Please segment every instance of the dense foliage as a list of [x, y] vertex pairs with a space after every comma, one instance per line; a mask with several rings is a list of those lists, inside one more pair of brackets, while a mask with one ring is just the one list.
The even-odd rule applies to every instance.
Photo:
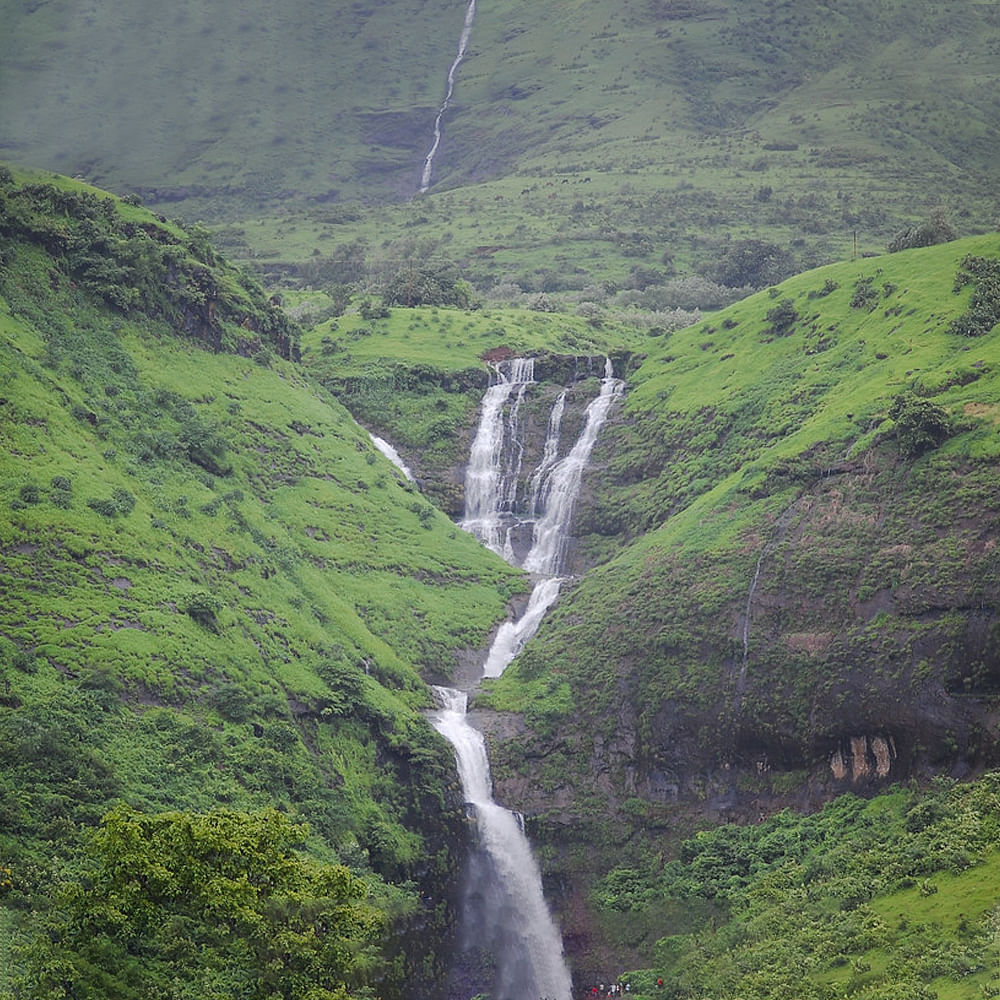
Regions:
[[1000, 868], [997, 847], [1000, 812], [1000, 780], [995, 773], [967, 786], [941, 780], [924, 792], [896, 790], [870, 801], [846, 794], [813, 815], [800, 816], [786, 810], [748, 826], [724, 826], [702, 832], [681, 845], [678, 858], [664, 864], [651, 858], [644, 868], [615, 868], [593, 890], [597, 907], [628, 922], [630, 914], [673, 906], [701, 916], [681, 927], [658, 926], [652, 968], [627, 975], [637, 996], [767, 1000], [780, 997], [824, 998], [959, 997], [991, 996], [995, 988], [996, 936], [1000, 917], [993, 888]]
[[286, 998], [290, 1000], [336, 1000], [372, 995], [358, 988], [377, 965], [377, 943], [384, 915], [366, 900], [368, 888], [345, 867], [309, 861], [295, 851], [308, 831], [275, 810], [251, 814], [233, 812], [141, 814], [120, 806], [106, 816], [91, 842], [87, 861], [57, 887], [44, 929], [25, 949], [24, 972], [13, 981], [13, 996], [20, 998], [176, 998]]
[[[83, 292], [99, 297], [125, 315], [145, 316], [165, 321], [176, 331], [196, 338], [216, 350], [230, 350], [247, 355], [271, 350], [287, 359], [298, 354], [298, 333], [282, 311], [268, 301], [259, 284], [218, 257], [203, 226], [186, 230], [145, 213], [131, 212], [114, 198], [83, 186], [48, 183], [17, 184], [9, 168], [0, 168], [0, 236], [6, 256], [15, 255], [18, 242], [42, 247], [57, 272]], [[14, 311], [44, 321], [32, 312], [38, 306], [28, 288], [18, 296], [9, 282], [6, 291]]]
[[[321, 865], [348, 867], [379, 931], [377, 955], [362, 947], [356, 957], [384, 997], [397, 996], [402, 982], [432, 984], [441, 974], [462, 818], [454, 808], [452, 754], [421, 713], [432, 701], [421, 673], [446, 680], [461, 649], [482, 643], [521, 583], [516, 573], [452, 526], [380, 454], [350, 416], [264, 333], [293, 329], [254, 283], [243, 278], [190, 232], [63, 178], [41, 186], [4, 177], [0, 241], [0, 508], [0, 882], [0, 990], [16, 975], [56, 991], [60, 953], [94, 994], [133, 995], [142, 976], [160, 977], [168, 957], [194, 942], [184, 990], [222, 990], [232, 968], [265, 978], [275, 956], [243, 961], [254, 940], [242, 930], [209, 941], [210, 903], [190, 898], [190, 911], [165, 911], [161, 938], [149, 933], [160, 898], [122, 915], [121, 933], [105, 924], [117, 887], [100, 859], [83, 860], [92, 833], [108, 811], [155, 840], [161, 814], [181, 812], [193, 824], [220, 807], [241, 815], [279, 809], [296, 831], [277, 838], [287, 848], [305, 837], [301, 883], [287, 883], [260, 911], [276, 935], [313, 936], [311, 919], [329, 922]], [[333, 962], [334, 981], [317, 971], [351, 935], [325, 938], [302, 970], [279, 973], [333, 992], [357, 980], [349, 964]], [[193, 302], [188, 277], [206, 272], [217, 282], [214, 302]], [[109, 264], [107, 273], [73, 255], [79, 245]], [[222, 338], [218, 344], [187, 320], [205, 320]], [[308, 904], [296, 915], [287, 900], [297, 892]]]

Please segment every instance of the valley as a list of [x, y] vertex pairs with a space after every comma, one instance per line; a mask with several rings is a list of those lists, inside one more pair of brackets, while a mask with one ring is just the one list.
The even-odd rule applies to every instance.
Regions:
[[360, 2], [68, 4], [6, 4], [0, 45], [0, 998], [384, 1000], [563, 1000], [624, 990], [638, 1000], [976, 1000], [997, 995], [1000, 687], [1000, 205], [996, 193], [1000, 15], [992, 4], [641, 0]]

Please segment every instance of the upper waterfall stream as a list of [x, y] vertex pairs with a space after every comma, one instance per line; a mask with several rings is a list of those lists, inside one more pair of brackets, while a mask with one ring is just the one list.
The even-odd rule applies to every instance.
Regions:
[[436, 116], [433, 131], [433, 142], [425, 158], [419, 190], [422, 194], [430, 187], [434, 161], [440, 145], [442, 134], [442, 119], [450, 105], [454, 92], [457, 70], [465, 56], [476, 12], [476, 0], [469, 0], [456, 56], [451, 65], [447, 77], [446, 94]]
[[[496, 366], [496, 380], [485, 393], [466, 473], [466, 504], [462, 527], [517, 566], [512, 534], [531, 526], [531, 545], [520, 564], [535, 575], [536, 582], [524, 614], [500, 628], [486, 658], [483, 675], [498, 677], [532, 636], [559, 593], [571, 522], [583, 475], [599, 433], [615, 400], [621, 396], [625, 384], [614, 377], [611, 361], [607, 359], [599, 393], [587, 406], [584, 426], [568, 454], [558, 457], [567, 392], [562, 391], [550, 412], [541, 460], [526, 481], [527, 496], [517, 503], [525, 452], [522, 411], [527, 390], [535, 382], [532, 359], [515, 359]], [[433, 725], [454, 747], [464, 794], [474, 812], [484, 867], [477, 880], [475, 913], [464, 914], [467, 930], [493, 953], [496, 963], [495, 996], [571, 1000], [572, 981], [564, 960], [560, 936], [543, 897], [540, 874], [518, 816], [495, 803], [484, 739], [466, 720], [466, 694], [450, 688], [436, 688], [442, 708], [431, 717]]]

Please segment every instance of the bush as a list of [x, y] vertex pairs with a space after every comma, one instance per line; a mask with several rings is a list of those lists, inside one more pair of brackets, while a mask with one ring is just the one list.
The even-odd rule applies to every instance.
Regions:
[[889, 243], [887, 248], [890, 253], [913, 248], [929, 246], [952, 241], [957, 238], [957, 233], [948, 220], [947, 215], [944, 208], [939, 206], [933, 210], [930, 219], [917, 225], [898, 232]]
[[949, 422], [947, 413], [940, 407], [928, 400], [910, 395], [896, 397], [889, 411], [889, 415], [896, 423], [896, 436], [902, 452], [909, 457], [916, 457], [941, 443], [949, 435]]
[[217, 612], [221, 609], [221, 602], [211, 593], [204, 591], [199, 591], [189, 597], [184, 607], [185, 612], [196, 622], [210, 631], [218, 632]]
[[791, 333], [795, 324], [800, 318], [791, 299], [783, 299], [779, 304], [767, 312], [766, 319], [770, 324], [770, 332], [777, 336], [785, 336]]
[[790, 254], [777, 245], [758, 239], [739, 240], [730, 247], [708, 271], [708, 277], [720, 284], [730, 288], [748, 286], [760, 288], [776, 284], [793, 273], [795, 269], [793, 260]]
[[1000, 321], [1000, 261], [994, 258], [976, 257], [969, 255], [964, 260], [955, 280], [954, 292], [959, 293], [966, 284], [975, 283], [975, 289], [967, 311], [951, 323], [949, 331], [962, 336], [973, 337], [987, 335]]
[[879, 293], [874, 287], [874, 277], [860, 277], [856, 283], [850, 304], [852, 308], [864, 309], [871, 311], [879, 303]]

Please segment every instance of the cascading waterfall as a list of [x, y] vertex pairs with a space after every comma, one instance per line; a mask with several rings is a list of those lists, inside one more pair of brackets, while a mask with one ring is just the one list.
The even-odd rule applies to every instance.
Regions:
[[425, 158], [419, 191], [424, 194], [429, 188], [431, 180], [434, 160], [439, 148], [442, 134], [441, 125], [443, 117], [449, 107], [454, 92], [457, 70], [465, 56], [476, 12], [476, 0], [469, 0], [456, 56], [451, 65], [447, 77], [446, 94], [435, 119], [432, 145]]
[[[496, 365], [495, 370], [498, 381], [488, 387], [483, 399], [480, 421], [471, 447], [465, 480], [465, 515], [461, 523], [463, 529], [473, 534], [486, 546], [503, 557], [507, 544], [502, 528], [516, 496], [517, 482], [523, 448], [505, 449], [506, 429], [517, 429], [519, 412], [526, 386], [534, 380], [533, 359], [513, 359], [506, 373], [502, 365]], [[514, 402], [506, 419], [503, 410], [513, 394]]]
[[601, 428], [614, 401], [621, 396], [624, 386], [622, 382], [614, 377], [611, 361], [607, 359], [600, 394], [587, 406], [585, 427], [568, 455], [556, 463], [543, 481], [540, 498], [544, 513], [534, 526], [532, 547], [523, 563], [523, 569], [536, 574], [554, 575], [561, 570], [568, 538], [568, 533], [582, 477]]
[[538, 581], [535, 585], [524, 613], [515, 621], [504, 623], [500, 628], [490, 648], [483, 670], [483, 677], [492, 678], [500, 676], [529, 639], [535, 634], [546, 612], [556, 599], [563, 581], [561, 577], [548, 577]]
[[497, 996], [571, 1000], [571, 980], [563, 958], [561, 940], [542, 893], [540, 873], [518, 816], [493, 801], [488, 759], [482, 734], [469, 725], [466, 715], [466, 694], [450, 688], [436, 688], [442, 708], [430, 718], [434, 726], [454, 747], [464, 794], [475, 815], [480, 846], [489, 861], [493, 873], [488, 886], [481, 886], [482, 926], [476, 928], [481, 944], [488, 946], [496, 959]]
[[550, 415], [546, 438], [544, 445], [542, 460], [532, 476], [530, 482], [529, 517], [535, 518], [538, 513], [540, 491], [546, 477], [558, 460], [558, 451], [562, 416], [565, 408], [566, 390], [563, 390], [555, 404]]
[[[475, 812], [480, 844], [488, 859], [489, 877], [480, 878], [479, 891], [482, 927], [476, 930], [498, 963], [496, 989], [498, 996], [571, 1000], [571, 979], [563, 958], [562, 943], [542, 893], [540, 874], [517, 816], [494, 803], [483, 735], [467, 723], [465, 693], [443, 687], [435, 690], [443, 708], [431, 718], [435, 727], [454, 746], [464, 793]], [[585, 426], [569, 453], [560, 460], [558, 450], [566, 392], [561, 393], [551, 412], [541, 460], [529, 479], [529, 511], [533, 524], [532, 543], [522, 565], [538, 577], [524, 614], [500, 628], [484, 665], [484, 677], [498, 677], [537, 629], [542, 618], [558, 595], [571, 518], [584, 472], [600, 430], [614, 401], [621, 396], [624, 387], [607, 359], [599, 395], [587, 406]], [[510, 540], [523, 455], [520, 427], [521, 406], [528, 386], [535, 380], [532, 359], [517, 359], [496, 367], [497, 381], [487, 388], [466, 474], [466, 510], [462, 525], [492, 549], [516, 564]]]

